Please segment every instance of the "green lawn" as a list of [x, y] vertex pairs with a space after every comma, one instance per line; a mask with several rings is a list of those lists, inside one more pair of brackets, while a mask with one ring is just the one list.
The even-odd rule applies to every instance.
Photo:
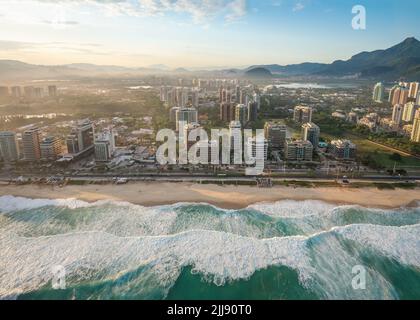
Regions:
[[[359, 138], [354, 136], [348, 138], [357, 145], [357, 151], [359, 156], [370, 154], [374, 155], [376, 160], [383, 166], [391, 170], [394, 166], [394, 161], [389, 158], [395, 152], [385, 147], [379, 146], [373, 143], [366, 139]], [[420, 170], [420, 160], [416, 158], [409, 156], [402, 155], [402, 162], [397, 164], [397, 168], [408, 167], [418, 167]], [[321, 133], [321, 136], [325, 139], [330, 140], [337, 139], [339, 138], [327, 134]]]
[[[359, 155], [366, 154], [370, 153], [375, 155], [376, 160], [384, 166], [388, 168], [393, 168], [395, 162], [389, 158], [395, 152], [387, 148], [379, 146], [365, 139], [355, 138], [352, 140], [357, 146]], [[402, 162], [397, 163], [397, 168], [402, 167], [419, 167], [420, 170], [420, 160], [416, 158], [409, 156], [402, 155]]]

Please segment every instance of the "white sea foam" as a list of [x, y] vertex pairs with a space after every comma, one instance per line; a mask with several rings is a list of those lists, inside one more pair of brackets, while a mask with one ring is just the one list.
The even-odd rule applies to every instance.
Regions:
[[[4, 213], [50, 206], [74, 209], [86, 208], [86, 215], [96, 209], [91, 220], [83, 220], [74, 228], [63, 227], [58, 234], [49, 232], [57, 228], [55, 224], [51, 230], [51, 222], [33, 220], [0, 218], [0, 299], [37, 289], [52, 279], [52, 266], [63, 265], [69, 275], [81, 280], [88, 279], [94, 274], [101, 274], [101, 280], [114, 278], [119, 275], [144, 265], [152, 265], [151, 269], [165, 286], [170, 287], [176, 280], [184, 266], [193, 266], [193, 272], [209, 276], [216, 284], [221, 285], [230, 280], [247, 279], [258, 270], [277, 265], [284, 265], [296, 270], [302, 283], [316, 287], [320, 284], [327, 298], [343, 298], [354, 297], [347, 287], [352, 276], [351, 267], [360, 262], [343, 248], [335, 235], [354, 241], [364, 247], [370, 248], [410, 266], [420, 267], [420, 225], [405, 227], [389, 227], [370, 225], [353, 225], [335, 228], [308, 237], [300, 236], [265, 239], [258, 239], [253, 233], [255, 229], [248, 229], [246, 237], [221, 231], [192, 229], [173, 235], [168, 235], [177, 218], [176, 210], [180, 205], [150, 208], [124, 203], [103, 201], [92, 204], [77, 200], [33, 200], [11, 197], [0, 197], [0, 208]], [[274, 204], [272, 212], [269, 204], [261, 204], [249, 207], [274, 215], [285, 217], [301, 213], [303, 217], [310, 215], [323, 215], [334, 210], [334, 206], [321, 202], [282, 201]], [[376, 281], [374, 292], [385, 292], [380, 298], [395, 297], [391, 286], [378, 272], [370, 270]], [[338, 285], [343, 287], [341, 295], [337, 294]], [[367, 291], [363, 297], [371, 297], [372, 291]], [[233, 228], [241, 228], [241, 224], [236, 224]]]
[[72, 209], [81, 208], [97, 205], [98, 203], [93, 204], [83, 201], [75, 199], [32, 199], [20, 197], [10, 196], [0, 196], [0, 211], [5, 212], [10, 212], [30, 209], [34, 209], [48, 206], [65, 207]]
[[[350, 266], [359, 263], [337, 244], [333, 246], [331, 240], [325, 241], [321, 251], [310, 252], [307, 243], [315, 237], [289, 237], [260, 240], [221, 232], [209, 231], [190, 231], [171, 236], [121, 238], [102, 232], [90, 232], [34, 238], [23, 238], [9, 233], [0, 235], [2, 246], [0, 253], [0, 298], [36, 289], [52, 278], [51, 270], [53, 266], [60, 265], [64, 266], [69, 275], [76, 276], [81, 279], [88, 277], [87, 270], [101, 271], [106, 277], [111, 278], [118, 274], [149, 264], [160, 266], [163, 261], [166, 267], [156, 268], [157, 272], [165, 272], [157, 275], [174, 284], [182, 267], [194, 265], [194, 272], [210, 276], [216, 284], [222, 285], [229, 280], [248, 279], [255, 271], [276, 265], [284, 265], [296, 270], [302, 283], [322, 281], [328, 282], [329, 277], [342, 276], [343, 271], [348, 271], [346, 278], [351, 277]], [[401, 228], [396, 227], [362, 226], [356, 225], [335, 229], [331, 232], [321, 233], [316, 238], [335, 233], [364, 245], [370, 246], [404, 263], [419, 266], [419, 252], [418, 241], [420, 226]], [[315, 265], [311, 254], [315, 254], [334, 268], [327, 275], [319, 265]], [[332, 298], [343, 297], [332, 291], [337, 289], [337, 284], [330, 284], [332, 289], [328, 291], [325, 284], [324, 290], [327, 297]], [[377, 273], [378, 283], [389, 287], [386, 281]], [[395, 235], [386, 241], [388, 234]], [[394, 240], [400, 239], [394, 248]]]
[[327, 214], [337, 206], [322, 201], [314, 200], [297, 201], [293, 200], [283, 200], [272, 203], [259, 203], [251, 205], [247, 208], [257, 210], [263, 213], [276, 217], [290, 217], [295, 218], [300, 217], [315, 216], [313, 215], [319, 216]]
[[343, 227], [338, 227], [332, 230], [347, 239], [355, 241], [364, 246], [368, 246], [391, 258], [393, 258], [404, 264], [413, 266], [420, 267], [420, 225], [407, 226], [401, 227], [395, 227], [371, 225], [367, 225], [354, 225]]
[[54, 265], [63, 265], [69, 274], [76, 274], [80, 277], [85, 276], [79, 273], [83, 266], [89, 266], [89, 269], [102, 271], [110, 277], [123, 271], [131, 270], [146, 264], [157, 264], [161, 261], [172, 261], [172, 265], [165, 269], [176, 275], [182, 267], [192, 265], [195, 271], [205, 275], [211, 275], [218, 282], [224, 283], [227, 279], [245, 279], [249, 277], [256, 271], [272, 265], [286, 265], [299, 271], [302, 281], [309, 274], [306, 270], [310, 265], [305, 252], [305, 239], [300, 237], [280, 238], [265, 240], [252, 239], [214, 231], [192, 231], [172, 236], [123, 238], [100, 232], [93, 232], [34, 238], [23, 238], [10, 235], [2, 235], [0, 239], [4, 245], [0, 252], [0, 289], [0, 297], [36, 289], [51, 277], [51, 270]]

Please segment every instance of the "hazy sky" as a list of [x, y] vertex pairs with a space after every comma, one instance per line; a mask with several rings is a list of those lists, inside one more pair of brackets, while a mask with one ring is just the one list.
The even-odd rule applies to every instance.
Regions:
[[[60, 64], [78, 62], [132, 66], [144, 66], [163, 64], [173, 67], [245, 66], [253, 64], [316, 62], [331, 62], [336, 59], [347, 59], [352, 55], [361, 51], [387, 48], [410, 36], [420, 37], [420, 0], [362, 0], [358, 1], [344, 0], [114, 0], [0, 0], [0, 59], [12, 59], [41, 64]], [[357, 32], [351, 28], [352, 7], [357, 4], [363, 4], [367, 10], [367, 30]]]

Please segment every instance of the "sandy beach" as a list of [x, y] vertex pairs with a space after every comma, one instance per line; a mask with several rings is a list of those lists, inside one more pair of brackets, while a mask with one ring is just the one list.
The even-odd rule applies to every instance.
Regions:
[[355, 204], [367, 207], [388, 208], [395, 208], [410, 205], [415, 201], [420, 200], [420, 191], [399, 189], [391, 190], [380, 190], [376, 188], [364, 188], [360, 189], [352, 188], [325, 187], [313, 188], [298, 188], [278, 186], [269, 189], [265, 189], [249, 186], [224, 186], [187, 183], [139, 182], [133, 182], [125, 185], [90, 185], [78, 186], [72, 185], [61, 188], [56, 186], [32, 185], [17, 186], [13, 185], [0, 185], [0, 196], [9, 195], [31, 198], [52, 199], [68, 199], [73, 198], [90, 202], [106, 200], [124, 201], [145, 206], [153, 206], [171, 204], [182, 202], [195, 203], [208, 203], [222, 208], [231, 209], [244, 208], [252, 204], [260, 202], [273, 202], [281, 200], [319, 200], [339, 204]]

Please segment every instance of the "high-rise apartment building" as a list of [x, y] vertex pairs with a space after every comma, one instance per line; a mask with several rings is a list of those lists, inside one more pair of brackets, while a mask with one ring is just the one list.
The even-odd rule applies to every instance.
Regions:
[[238, 121], [231, 121], [229, 125], [229, 132], [231, 145], [231, 149], [234, 148], [235, 143], [241, 144], [241, 150], [242, 148], [242, 142], [243, 144], [242, 137], [242, 126], [240, 122]]
[[106, 140], [96, 140], [94, 144], [94, 149], [95, 161], [98, 162], [108, 162], [112, 159], [112, 154], [110, 146], [110, 141]]
[[383, 102], [385, 89], [383, 84], [380, 82], [375, 85], [373, 92], [373, 101], [380, 103], [382, 103]]
[[47, 160], [56, 160], [62, 152], [62, 144], [61, 140], [57, 137], [48, 137], [44, 139], [43, 139], [41, 143], [40, 144], [41, 158]]
[[230, 122], [235, 120], [236, 113], [236, 109], [235, 105], [229, 102], [222, 102], [220, 105], [220, 120], [226, 122]]
[[241, 122], [242, 126], [247, 123], [248, 113], [247, 107], [246, 106], [242, 104], [238, 104], [235, 109], [235, 121], [237, 121]]
[[40, 147], [41, 139], [41, 133], [39, 129], [37, 128], [32, 128], [30, 129], [25, 131], [22, 136], [23, 151], [24, 159], [27, 161], [37, 161], [41, 159], [41, 151]]
[[24, 94], [27, 99], [31, 99], [35, 97], [35, 95], [34, 91], [35, 91], [33, 86], [25, 86], [24, 89]]
[[18, 161], [20, 157], [18, 144], [16, 136], [17, 135], [13, 132], [0, 132], [0, 156], [3, 161]]
[[191, 132], [195, 130], [198, 130], [202, 127], [197, 123], [189, 123], [184, 126], [184, 142], [187, 149], [187, 150], [191, 150], [189, 149], [199, 141], [195, 140], [197, 141], [189, 141], [189, 137]]
[[396, 104], [395, 106], [394, 104], [392, 116], [392, 121], [398, 126], [401, 124], [403, 116], [404, 106], [400, 104]]
[[287, 134], [287, 129], [286, 125], [274, 122], [266, 122], [264, 128], [265, 138], [267, 139], [269, 148], [272, 150], [284, 150]]
[[307, 106], [296, 106], [294, 109], [294, 121], [300, 123], [307, 123], [312, 121], [312, 108]]
[[258, 117], [258, 104], [255, 102], [249, 102], [248, 105], [248, 109], [247, 107], [248, 113], [248, 121], [253, 122], [257, 121]]
[[315, 124], [311, 122], [302, 125], [302, 140], [306, 141], [310, 141], [312, 143], [314, 150], [318, 149], [319, 140], [320, 136], [320, 128]]
[[313, 153], [313, 147], [312, 143], [308, 141], [298, 140], [297, 141], [287, 140], [285, 146], [285, 156], [286, 160], [291, 161], [312, 161]]
[[416, 99], [420, 91], [420, 83], [418, 82], [411, 82], [409, 88], [409, 98], [411, 98]]
[[331, 141], [329, 148], [329, 153], [333, 155], [336, 159], [345, 160], [354, 160], [356, 157], [356, 149], [357, 151], [356, 145], [349, 140], [333, 140], [335, 141]]
[[411, 136], [411, 141], [419, 143], [420, 141], [420, 108], [418, 111], [417, 109], [414, 119], [413, 126]]
[[176, 113], [176, 130], [179, 131], [181, 129], [179, 125], [181, 121], [182, 123], [183, 121], [183, 125], [191, 123], [198, 123], [198, 111], [194, 108], [180, 108]]
[[268, 141], [265, 139], [261, 142], [256, 141], [256, 138], [252, 138], [250, 137], [246, 143], [246, 148], [247, 146], [246, 152], [248, 152], [249, 157], [254, 159], [258, 161], [264, 161], [268, 159]]
[[79, 121], [68, 136], [66, 141], [67, 143], [68, 152], [72, 154], [78, 154], [84, 152], [93, 148], [94, 144], [94, 128], [93, 124], [90, 120], [86, 119], [85, 120]]
[[403, 115], [402, 116], [402, 121], [409, 123], [413, 122], [416, 110], [418, 109], [418, 106], [413, 102], [409, 102], [404, 105]]
[[22, 95], [22, 91], [20, 86], [14, 86], [11, 88], [12, 96], [15, 98], [20, 98]]
[[115, 138], [114, 129], [111, 127], [105, 129], [95, 137], [94, 148], [95, 160], [99, 162], [107, 162], [111, 160], [115, 150]]
[[57, 87], [55, 85], [52, 85], [48, 86], [48, 95], [51, 97], [56, 97], [57, 95]]
[[176, 121], [176, 116], [177, 112], [181, 109], [178, 107], [172, 107], [169, 112], [170, 114], [169, 113], [169, 118], [172, 123], [175, 123]]

